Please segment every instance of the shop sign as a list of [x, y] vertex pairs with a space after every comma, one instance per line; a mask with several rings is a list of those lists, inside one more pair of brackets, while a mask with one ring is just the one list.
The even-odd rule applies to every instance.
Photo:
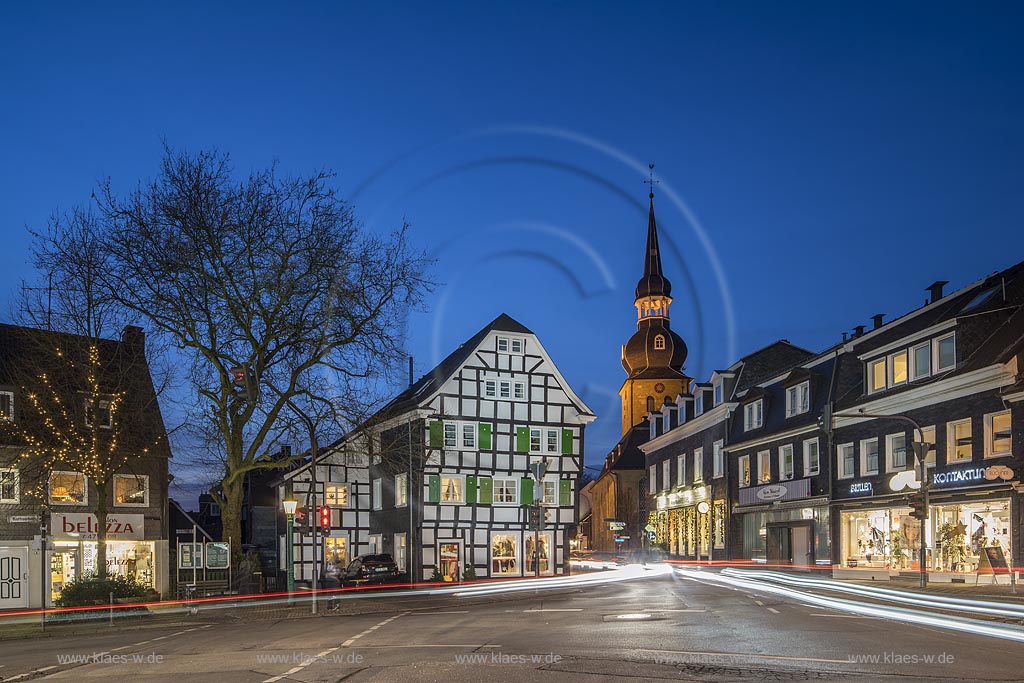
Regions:
[[8, 521], [13, 524], [24, 523], [39, 523], [40, 519], [38, 516], [32, 515], [13, 515], [8, 517]]
[[985, 473], [987, 468], [977, 467], [965, 467], [965, 468], [933, 473], [932, 484], [940, 486], [946, 485], [967, 484], [986, 480]]
[[740, 505], [746, 505], [810, 497], [810, 478], [798, 480], [782, 482], [775, 484], [769, 484], [752, 488], [746, 488], [740, 489]]
[[700, 486], [670, 493], [666, 496], [662, 496], [658, 498], [658, 505], [659, 509], [663, 509], [667, 507], [690, 506], [701, 501], [710, 499], [710, 486]]
[[864, 482], [858, 482], [850, 484], [849, 489], [849, 493], [852, 495], [873, 495], [873, 484], [869, 480]]
[[[99, 528], [96, 516], [90, 513], [51, 513], [51, 529], [54, 538], [64, 540], [93, 540], [97, 538]], [[106, 521], [106, 540], [144, 540], [144, 514], [108, 514]]]
[[918, 478], [918, 474], [913, 470], [907, 470], [894, 474], [890, 479], [890, 489], [894, 492], [899, 492], [907, 488], [916, 490], [921, 488], [921, 483]]

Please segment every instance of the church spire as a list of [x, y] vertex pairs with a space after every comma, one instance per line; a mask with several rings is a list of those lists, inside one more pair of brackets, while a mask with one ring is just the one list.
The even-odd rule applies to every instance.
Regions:
[[648, 181], [651, 186], [649, 197], [650, 201], [647, 240], [643, 275], [638, 284], [635, 291], [635, 297], [637, 301], [643, 298], [660, 296], [667, 297], [671, 296], [671, 283], [663, 275], [653, 201], [654, 197], [653, 188], [658, 181], [653, 178], [653, 164], [650, 164], [651, 176]]

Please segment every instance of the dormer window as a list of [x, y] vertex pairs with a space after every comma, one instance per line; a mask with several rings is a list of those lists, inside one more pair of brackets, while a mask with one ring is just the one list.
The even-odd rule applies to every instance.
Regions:
[[801, 414], [809, 411], [809, 381], [805, 381], [797, 385], [787, 388], [786, 393], [786, 418]]
[[85, 423], [87, 427], [96, 427], [104, 429], [111, 429], [113, 426], [113, 418], [112, 403], [109, 398], [100, 398], [88, 397], [84, 399], [85, 401]]
[[721, 404], [723, 400], [723, 386], [721, 382], [717, 382], [714, 386], [714, 406], [717, 406]]
[[757, 400], [747, 404], [744, 407], [744, 428], [746, 432], [763, 426], [763, 399], [757, 399]]
[[665, 337], [661, 334], [657, 334], [654, 339], [654, 350], [665, 350]]
[[695, 416], [700, 416], [703, 412], [703, 391], [698, 391], [695, 401]]

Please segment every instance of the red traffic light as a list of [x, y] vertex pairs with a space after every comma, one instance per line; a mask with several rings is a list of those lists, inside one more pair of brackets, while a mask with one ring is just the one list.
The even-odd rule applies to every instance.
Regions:
[[244, 387], [246, 386], [246, 370], [242, 367], [232, 367], [229, 371], [232, 378], [232, 382], [235, 386]]
[[319, 519], [321, 528], [326, 529], [331, 529], [331, 508], [327, 506], [322, 506], [319, 510]]

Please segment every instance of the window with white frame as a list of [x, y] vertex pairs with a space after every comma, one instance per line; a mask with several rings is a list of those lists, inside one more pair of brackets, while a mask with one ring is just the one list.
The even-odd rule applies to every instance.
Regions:
[[519, 338], [497, 337], [497, 343], [498, 351], [518, 354], [522, 354], [525, 349], [525, 343], [523, 339]]
[[14, 395], [13, 391], [0, 391], [0, 420], [5, 420], [14, 421]]
[[146, 507], [149, 503], [149, 477], [145, 475], [115, 474], [113, 478], [114, 496], [114, 504], [118, 506]]
[[499, 352], [509, 352], [509, 339], [505, 337], [497, 337], [497, 348]]
[[543, 430], [539, 428], [530, 428], [530, 452], [541, 452], [543, 444]]
[[543, 480], [543, 493], [542, 504], [548, 506], [557, 506], [559, 501], [558, 490], [559, 481], [557, 479], [547, 478]]
[[[671, 459], [667, 459], [662, 462], [662, 491], [671, 488]], [[678, 481], [676, 485], [679, 485]]]
[[867, 372], [869, 393], [881, 391], [887, 388], [887, 360], [884, 358], [869, 362]]
[[551, 453], [557, 453], [558, 451], [559, 434], [558, 430], [552, 429], [545, 430], [546, 435], [546, 439], [545, 443], [546, 447], [546, 452]]
[[751, 476], [750, 459], [749, 455], [745, 455], [738, 458], [739, 478], [739, 483], [740, 487], [748, 487], [751, 483]]
[[747, 404], [744, 407], [744, 429], [747, 431], [763, 426], [763, 399], [757, 399], [757, 400]]
[[371, 499], [372, 509], [377, 510], [382, 509], [382, 480], [379, 478], [374, 478], [371, 483]]
[[525, 343], [523, 339], [512, 338], [510, 343], [512, 353], [523, 353], [525, 349]]
[[407, 543], [407, 533], [394, 533], [394, 557], [398, 570], [403, 572], [406, 571]]
[[861, 440], [860, 446], [861, 450], [861, 471], [863, 476], [878, 474], [879, 470], [879, 446], [877, 438]]
[[793, 478], [794, 474], [794, 461], [793, 446], [790, 444], [780, 446], [779, 455], [779, 460], [780, 480], [789, 480]]
[[514, 398], [518, 400], [522, 400], [526, 399], [526, 383], [519, 381], [513, 381], [513, 394]]
[[407, 473], [399, 473], [395, 475], [394, 485], [395, 507], [404, 507], [408, 505], [408, 477]]
[[947, 462], [959, 462], [972, 460], [973, 454], [972, 427], [970, 418], [948, 423], [947, 428]]
[[854, 447], [853, 443], [839, 444], [836, 449], [837, 457], [837, 464], [838, 478], [842, 479], [855, 477], [854, 466], [855, 460]]
[[456, 449], [458, 445], [458, 426], [456, 423], [446, 422], [444, 425], [444, 444], [446, 448]]
[[813, 439], [805, 440], [803, 444], [804, 464], [804, 476], [811, 476], [820, 473], [820, 459], [819, 440], [815, 438]]
[[693, 482], [702, 482], [704, 478], [703, 475], [703, 448], [699, 447], [694, 450], [694, 471]]
[[703, 412], [703, 391], [698, 390], [695, 400], [695, 416], [700, 416]]
[[1010, 455], [1012, 443], [1011, 426], [1011, 412], [1009, 410], [997, 413], [985, 415], [985, 457], [996, 457]]
[[478, 436], [479, 424], [475, 422], [467, 422], [447, 421], [443, 423], [443, 438], [444, 448], [450, 450], [475, 450], [478, 442]]
[[465, 502], [465, 484], [464, 477], [460, 475], [448, 475], [442, 474], [440, 477], [441, 499], [441, 503], [460, 504]]
[[713, 389], [713, 405], [716, 406], [720, 405], [723, 401], [723, 386], [721, 380], [720, 382], [715, 383]]
[[936, 373], [954, 368], [956, 364], [955, 341], [955, 337], [954, 332], [934, 340], [934, 366]]
[[504, 399], [508, 399], [512, 397], [512, 380], [500, 380], [498, 384], [499, 384], [499, 396]]
[[679, 454], [676, 459], [677, 467], [677, 486], [685, 486], [686, 482], [685, 470], [686, 468], [686, 454]]
[[0, 503], [19, 503], [19, 471], [15, 468], [0, 468]]
[[477, 427], [476, 423], [461, 423], [462, 437], [462, 447], [465, 448], [471, 449], [476, 447]]
[[898, 386], [906, 383], [908, 379], [908, 353], [905, 349], [889, 356], [889, 382], [890, 386]]
[[49, 499], [51, 504], [64, 505], [79, 505], [88, 503], [87, 481], [84, 474], [71, 471], [55, 471], [50, 473], [49, 482]]
[[665, 338], [663, 335], [659, 334], [654, 337], [653, 349], [658, 350], [665, 350]]
[[347, 507], [349, 499], [348, 494], [348, 484], [327, 483], [325, 486], [325, 504], [329, 506], [342, 507]]
[[490, 576], [507, 576], [518, 575], [521, 570], [519, 563], [519, 539], [518, 535], [505, 531], [491, 532], [491, 561]]
[[86, 427], [91, 427], [95, 426], [102, 429], [111, 429], [113, 426], [113, 417], [112, 402], [110, 398], [84, 397], [85, 421]]
[[713, 478], [719, 478], [724, 476], [724, 440], [720, 440], [713, 443]]
[[498, 383], [496, 379], [484, 379], [484, 394], [485, 398], [497, 398], [497, 387]]
[[800, 414], [808, 412], [810, 408], [809, 403], [809, 380], [787, 388], [786, 393], [786, 417], [791, 417]]
[[656, 465], [652, 465], [649, 467], [648, 480], [648, 493], [652, 495], [656, 492], [656, 484], [657, 470]]
[[932, 357], [930, 341], [911, 348], [910, 371], [910, 379], [913, 381], [931, 376]]
[[519, 480], [512, 478], [493, 478], [493, 499], [495, 504], [518, 504], [519, 492]]
[[886, 447], [887, 471], [900, 471], [906, 469], [908, 462], [908, 456], [907, 439], [905, 433], [899, 433], [897, 434], [891, 434], [886, 436]]
[[763, 483], [771, 481], [771, 465], [770, 450], [766, 450], [758, 452], [758, 473], [759, 481]]
[[936, 465], [936, 426], [921, 427], [921, 437], [923, 442], [929, 444], [928, 452], [925, 457], [928, 468]]

